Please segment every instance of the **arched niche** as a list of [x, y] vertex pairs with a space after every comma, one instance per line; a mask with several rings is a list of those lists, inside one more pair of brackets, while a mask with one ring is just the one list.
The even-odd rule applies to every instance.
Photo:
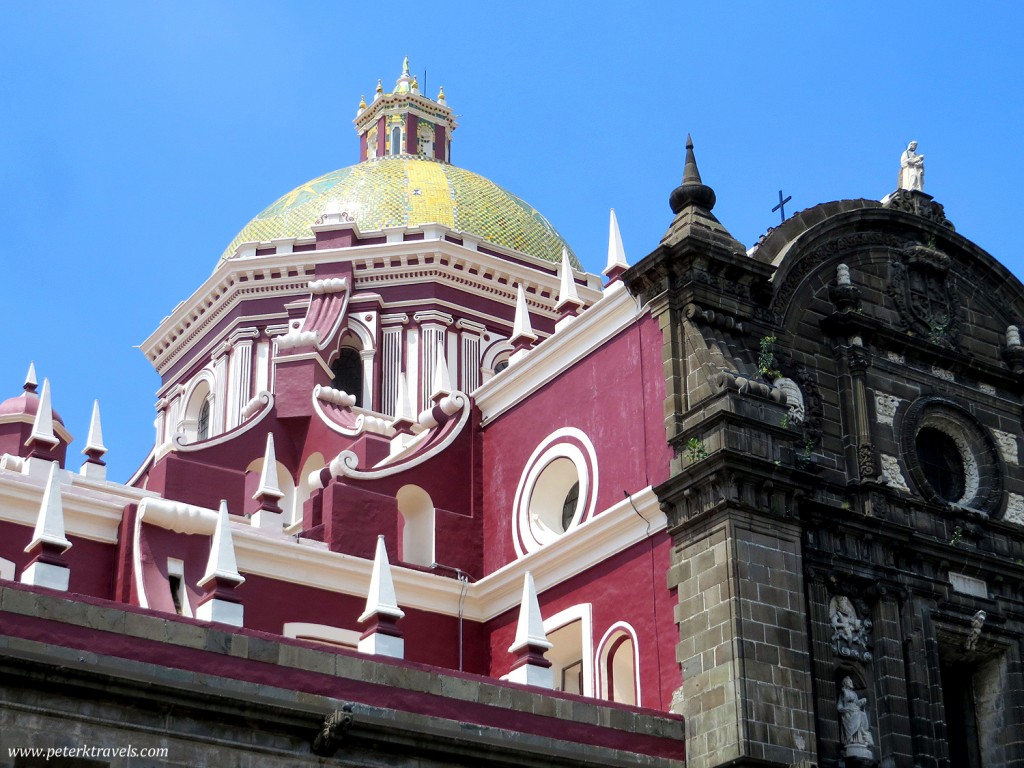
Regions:
[[318, 452], [314, 452], [307, 457], [299, 473], [299, 482], [297, 487], [293, 506], [285, 509], [286, 525], [296, 525], [301, 524], [305, 502], [310, 498], [312, 491], [310, 480], [310, 475], [317, 473], [327, 465], [324, 456]]
[[435, 562], [435, 509], [429, 494], [416, 485], [405, 485], [396, 494], [400, 516], [399, 524], [401, 531], [399, 557], [405, 562], [416, 565], [429, 566]]

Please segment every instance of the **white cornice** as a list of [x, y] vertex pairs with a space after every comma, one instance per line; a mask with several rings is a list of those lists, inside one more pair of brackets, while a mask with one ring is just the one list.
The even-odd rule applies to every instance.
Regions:
[[[519, 605], [524, 574], [530, 570], [540, 593], [577, 575], [666, 527], [667, 520], [652, 489], [648, 487], [619, 503], [567, 533], [550, 545], [516, 560], [477, 582], [468, 585], [464, 603], [464, 617], [470, 621], [485, 622]], [[237, 522], [232, 529], [239, 569], [243, 572], [287, 582], [300, 583], [324, 590], [365, 598], [369, 585], [372, 561], [297, 542], [289, 536], [274, 538]], [[461, 585], [457, 580], [392, 564], [392, 574], [400, 606], [457, 617]]]
[[[666, 527], [667, 521], [650, 486], [584, 522], [544, 548], [517, 559], [479, 581], [468, 585], [464, 603], [464, 617], [482, 623], [518, 606], [525, 572], [533, 573], [539, 593], [563, 583]], [[285, 534], [271, 535], [233, 517], [232, 536], [240, 572], [363, 598], [368, 591], [372, 560], [329, 551], [322, 543], [298, 539]], [[113, 483], [96, 483], [65, 471], [60, 474], [66, 534], [109, 544], [116, 544], [124, 506], [149, 498], [160, 498], [154, 493]], [[393, 564], [392, 571], [400, 606], [457, 617], [462, 584], [454, 579]], [[26, 544], [36, 520], [44, 489], [43, 480], [0, 470], [0, 520], [24, 526]]]
[[253, 262], [285, 258], [290, 260], [299, 253], [281, 257], [254, 257], [230, 269], [219, 269], [187, 300], [181, 303], [139, 347], [161, 375], [186, 352], [192, 342], [221, 319], [237, 304], [244, 299], [269, 296], [308, 293], [308, 284], [314, 268], [307, 258], [296, 264], [266, 264], [262, 270]]
[[522, 361], [490, 379], [471, 393], [481, 411], [481, 423], [485, 425], [504, 412], [587, 356], [637, 320], [642, 311], [625, 289], [607, 291], [600, 300], [582, 313], [573, 324], [563, 328], [531, 350]]
[[[308, 293], [308, 283], [319, 264], [353, 262], [355, 289], [359, 292], [384, 284], [400, 284], [431, 279], [441, 279], [467, 291], [503, 301], [514, 295], [514, 285], [518, 283], [536, 291], [527, 297], [533, 311], [554, 318], [560, 278], [551, 262], [488, 243], [488, 247], [507, 256], [503, 258], [442, 240], [418, 240], [228, 259], [188, 299], [180, 304], [139, 347], [161, 375], [188, 353], [192, 342], [223, 318], [243, 299], [291, 294], [300, 297]], [[599, 300], [603, 294], [590, 286], [598, 277], [577, 272], [587, 278], [587, 284], [577, 286], [582, 301], [589, 305]], [[414, 256], [419, 263], [409, 266], [409, 258]], [[396, 259], [404, 266], [392, 267], [391, 262]]]
[[[64, 516], [65, 534], [109, 544], [116, 543], [124, 506], [157, 494], [110, 482], [90, 480], [67, 470], [59, 472], [59, 478]], [[31, 528], [34, 524], [42, 501], [45, 484], [42, 479], [0, 470], [0, 520], [27, 526], [25, 544], [31, 537]]]

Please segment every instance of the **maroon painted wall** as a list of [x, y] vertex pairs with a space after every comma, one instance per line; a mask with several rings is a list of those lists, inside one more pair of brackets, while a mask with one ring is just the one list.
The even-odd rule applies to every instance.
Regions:
[[[628, 622], [636, 630], [640, 661], [641, 702], [644, 707], [667, 710], [674, 691], [681, 683], [681, 673], [673, 652], [679, 639], [673, 612], [676, 597], [665, 587], [665, 574], [670, 564], [671, 540], [663, 531], [648, 541], [640, 542], [573, 578], [537, 595], [543, 617], [550, 617], [572, 606], [584, 603], [592, 603], [594, 651], [607, 630], [618, 621]], [[514, 639], [519, 606], [486, 623], [484, 630], [490, 635], [491, 676], [498, 677], [508, 673], [513, 659], [508, 649]]]
[[487, 521], [484, 531], [484, 572], [491, 573], [516, 558], [512, 535], [515, 494], [521, 476], [535, 448], [548, 435], [561, 427], [574, 427], [585, 433], [594, 445], [599, 469], [596, 510], [600, 511], [623, 501], [624, 495], [667, 480], [672, 453], [666, 441], [663, 420], [664, 387], [661, 358], [661, 333], [653, 319], [646, 315], [639, 323], [630, 327], [554, 381], [547, 384], [484, 427], [484, 495]]

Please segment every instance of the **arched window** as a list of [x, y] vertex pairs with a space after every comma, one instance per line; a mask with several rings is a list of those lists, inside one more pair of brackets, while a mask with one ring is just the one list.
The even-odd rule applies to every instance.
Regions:
[[598, 694], [601, 698], [626, 704], [639, 705], [640, 701], [638, 666], [638, 657], [635, 632], [631, 626], [623, 622], [617, 622], [606, 633], [599, 644], [597, 655], [598, 681]]
[[177, 431], [181, 432], [189, 442], [194, 442], [207, 440], [216, 435], [220, 426], [217, 422], [217, 403], [214, 393], [214, 380], [211, 374], [204, 370], [195, 378], [187, 390], [181, 410], [180, 420], [176, 426]]
[[331, 387], [337, 390], [343, 391], [356, 398], [356, 407], [362, 407], [363, 386], [362, 363], [359, 351], [348, 347], [343, 347], [331, 368], [333, 376]]
[[209, 438], [210, 428], [210, 402], [207, 398], [203, 403], [200, 409], [197, 419], [197, 441], [205, 440]]
[[401, 128], [398, 126], [394, 126], [391, 131], [391, 144], [390, 155], [398, 155], [402, 153], [401, 144]]

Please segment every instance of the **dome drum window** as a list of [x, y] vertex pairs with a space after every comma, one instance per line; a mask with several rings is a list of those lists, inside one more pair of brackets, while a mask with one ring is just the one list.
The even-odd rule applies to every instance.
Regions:
[[1003, 484], [1002, 477], [1003, 471], [996, 446], [991, 436], [969, 413], [954, 402], [945, 398], [929, 397], [915, 401], [904, 418], [902, 429], [902, 447], [908, 470], [918, 491], [929, 500], [937, 503], [962, 507], [989, 514], [995, 513], [1001, 505]]
[[513, 540], [518, 556], [535, 551], [558, 538], [590, 517], [594, 512], [598, 479], [596, 455], [592, 444], [585, 434], [575, 428], [563, 428], [546, 437], [535, 450], [524, 468], [516, 493], [514, 504]]

